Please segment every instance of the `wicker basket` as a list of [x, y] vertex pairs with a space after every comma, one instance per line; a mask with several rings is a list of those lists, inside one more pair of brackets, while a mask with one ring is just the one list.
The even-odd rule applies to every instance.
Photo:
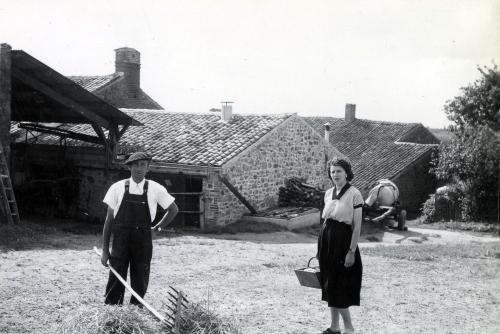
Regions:
[[321, 289], [319, 273], [319, 267], [311, 267], [310, 264], [313, 259], [316, 257], [312, 257], [308, 262], [306, 268], [303, 268], [295, 270], [295, 273], [301, 285], [307, 287]]

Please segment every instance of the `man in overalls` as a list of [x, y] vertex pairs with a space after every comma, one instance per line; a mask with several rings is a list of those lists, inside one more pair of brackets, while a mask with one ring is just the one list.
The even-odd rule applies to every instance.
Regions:
[[[144, 152], [136, 152], [129, 157], [125, 163], [130, 168], [131, 178], [116, 182], [109, 189], [105, 196], [103, 202], [108, 205], [107, 215], [103, 230], [103, 250], [101, 260], [102, 264], [107, 267], [109, 263], [126, 280], [129, 264], [130, 266], [130, 280], [132, 289], [143, 298], [148, 286], [151, 260], [152, 256], [152, 230], [156, 229], [161, 230], [160, 226], [169, 224], [177, 214], [178, 210], [173, 198], [163, 186], [151, 180], [144, 179], [149, 169], [151, 157]], [[110, 272], [106, 289], [105, 304], [122, 304], [123, 302], [125, 288], [112, 272]], [[152, 223], [156, 215], [157, 204], [166, 210], [165, 214], [157, 225], [153, 227]], [[111, 233], [113, 236], [112, 249], [110, 254], [109, 247]], [[138, 300], [132, 296], [130, 304], [139, 304]]]

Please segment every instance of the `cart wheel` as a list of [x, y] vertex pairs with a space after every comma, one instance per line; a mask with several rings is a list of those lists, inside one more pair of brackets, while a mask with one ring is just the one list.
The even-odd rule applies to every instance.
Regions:
[[407, 230], [406, 223], [406, 210], [401, 210], [398, 216], [398, 230], [403, 231]]

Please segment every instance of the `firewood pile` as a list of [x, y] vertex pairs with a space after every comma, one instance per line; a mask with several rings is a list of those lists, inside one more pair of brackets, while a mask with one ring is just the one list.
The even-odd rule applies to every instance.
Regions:
[[306, 206], [321, 209], [323, 205], [325, 191], [312, 185], [305, 183], [305, 179], [301, 178], [293, 177], [292, 178], [285, 180], [285, 187], [280, 187], [279, 194], [278, 204], [280, 207], [291, 206]]
[[282, 207], [269, 209], [264, 211], [257, 212], [251, 216], [258, 217], [263, 217], [282, 218], [286, 219], [293, 218], [297, 217], [305, 212], [308, 212], [315, 209], [313, 207], [303, 206], [299, 207], [295, 206], [289, 207], [290, 206]]

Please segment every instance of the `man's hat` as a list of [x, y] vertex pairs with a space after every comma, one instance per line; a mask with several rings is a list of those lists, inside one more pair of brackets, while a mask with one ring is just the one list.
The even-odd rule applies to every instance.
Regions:
[[132, 154], [131, 154], [127, 160], [125, 162], [127, 165], [135, 161], [144, 160], [152, 161], [150, 160], [152, 160], [151, 156], [144, 152], [136, 152]]

